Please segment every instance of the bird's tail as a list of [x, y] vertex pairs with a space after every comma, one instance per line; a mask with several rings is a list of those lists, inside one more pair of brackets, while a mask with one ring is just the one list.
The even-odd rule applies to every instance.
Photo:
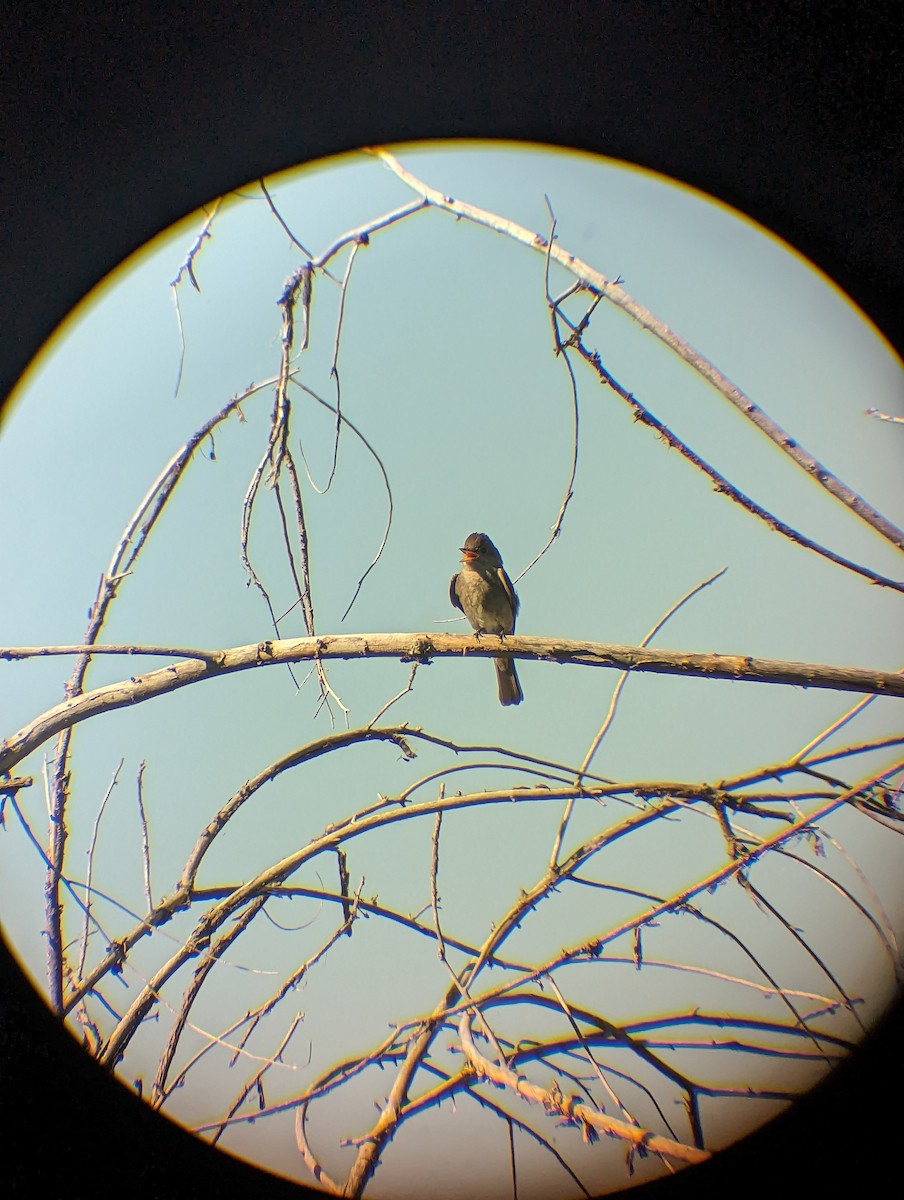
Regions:
[[499, 701], [501, 705], [505, 706], [521, 704], [523, 698], [523, 694], [515, 668], [513, 660], [509, 658], [495, 658], [494, 663], [496, 671]]

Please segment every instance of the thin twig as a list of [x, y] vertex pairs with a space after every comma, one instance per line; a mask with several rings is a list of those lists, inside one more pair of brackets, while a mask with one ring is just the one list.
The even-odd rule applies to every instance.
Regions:
[[568, 374], [571, 398], [572, 432], [572, 446], [569, 473], [560, 507], [551, 527], [549, 537], [536, 555], [516, 577], [516, 583], [536, 565], [549, 549], [561, 532], [566, 512], [573, 495], [578, 463], [580, 439], [580, 415], [577, 380], [569, 355], [559, 335], [557, 305], [551, 298], [549, 282], [550, 252], [555, 239], [556, 221], [555, 216], [547, 196], [546, 201], [551, 221], [545, 269], [545, 294], [553, 335], [555, 355], [561, 357]]
[[555, 993], [560, 1006], [576, 1037], [580, 1043], [592, 1070], [608, 1095], [621, 1111], [626, 1120], [634, 1126], [639, 1126], [639, 1122], [627, 1109], [612, 1088], [591, 1049], [578, 1024], [572, 1009], [555, 980], [554, 976], [550, 975], [545, 978]]
[[866, 1030], [853, 1002], [844, 989], [841, 983], [819, 953], [812, 947], [807, 939], [765, 894], [760, 888], [755, 887], [746, 873], [739, 873], [738, 880], [755, 901], [759, 905], [780, 923], [837, 990], [846, 1008], [852, 1014], [864, 1035]]
[[[437, 941], [437, 952], [440, 959], [446, 962], [446, 951], [439, 914], [440, 902], [438, 887], [439, 855], [439, 844], [442, 819], [442, 810], [436, 813], [432, 838], [432, 845], [430, 879], [431, 905]], [[440, 785], [439, 798], [442, 799], [444, 795], [444, 785]]]
[[876, 696], [867, 696], [858, 701], [855, 705], [806, 744], [789, 760], [793, 763], [802, 762], [830, 737], [858, 715], [875, 700]]
[[368, 724], [368, 728], [374, 726], [394, 704], [405, 696], [413, 691], [413, 685], [415, 676], [418, 669], [421, 664], [416, 661], [411, 666], [408, 679], [406, 686], [383, 705], [378, 711]]
[[875, 408], [868, 408], [865, 414], [882, 421], [904, 425], [904, 417], [886, 414]]
[[[257, 1091], [259, 1098], [259, 1109], [263, 1109], [265, 1105], [263, 1089], [263, 1079], [266, 1073], [272, 1068], [274, 1064], [281, 1063], [283, 1054], [296, 1030], [303, 1019], [302, 1014], [296, 1013], [277, 1048], [270, 1057], [243, 1086], [238, 1097], [234, 1100], [227, 1113], [227, 1119], [234, 1115], [252, 1092]], [[211, 1140], [212, 1144], [216, 1144], [220, 1135], [219, 1129]]]
[[87, 949], [92, 902], [92, 884], [94, 861], [97, 846], [100, 824], [113, 791], [117, 784], [119, 774], [124, 764], [124, 759], [120, 759], [105, 793], [98, 808], [93, 827], [87, 855], [86, 897], [80, 955], [76, 974], [79, 978], [83, 974]]
[[137, 777], [137, 801], [142, 840], [142, 854], [144, 889], [147, 906], [149, 913], [153, 908], [151, 877], [150, 845], [147, 820], [143, 800], [143, 781], [146, 764], [143, 760], [139, 766]]
[[170, 284], [171, 294], [175, 309], [180, 348], [179, 353], [177, 375], [173, 395], [178, 396], [183, 373], [186, 349], [178, 290], [183, 276], [187, 276], [192, 286], [199, 293], [201, 289], [194, 272], [194, 262], [206, 240], [212, 237], [211, 227], [224, 198], [219, 197], [214, 202], [203, 226], [189, 250], [175, 277]]
[[[625, 671], [619, 677], [616, 683], [607, 713], [577, 773], [575, 781], [577, 785], [586, 776], [589, 766], [603, 739], [612, 725], [620, 696], [631, 672]], [[641, 647], [646, 647], [652, 639], [664, 626], [672, 616], [676, 613], [692, 598], [723, 575], [728, 567], [724, 567], [692, 588], [661, 617], [648, 632], [640, 643]], [[554, 841], [550, 859], [551, 867], [557, 861], [574, 806], [574, 800], [568, 800]]]
[[264, 178], [262, 176], [258, 181], [271, 212], [288, 236], [293, 244], [301, 250], [309, 260], [312, 254], [294, 234], [287, 224], [278, 210], [267, 188]]
[[[376, 463], [381, 473], [386, 493], [388, 508], [386, 522], [378, 548], [371, 562], [359, 579], [354, 594], [346, 609], [340, 618], [341, 623], [347, 618], [356, 600], [367, 577], [377, 564], [386, 546], [393, 518], [393, 498], [389, 478], [383, 461], [369, 441], [353, 422], [342, 413], [341, 421], [359, 439]], [[298, 383], [299, 387], [318, 403], [329, 410], [338, 414], [338, 409], [305, 385]]]

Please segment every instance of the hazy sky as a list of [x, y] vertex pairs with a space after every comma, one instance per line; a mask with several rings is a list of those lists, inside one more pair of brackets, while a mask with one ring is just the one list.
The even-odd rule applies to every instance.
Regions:
[[[561, 536], [524, 578], [516, 579], [546, 542], [567, 488], [575, 428], [567, 364], [553, 353], [542, 253], [433, 209], [374, 232], [353, 262], [336, 361], [343, 413], [370, 443], [391, 482], [393, 518], [388, 543], [344, 623], [340, 620], [382, 539], [389, 504], [379, 464], [346, 427], [330, 488], [334, 415], [296, 386], [290, 439], [303, 479], [317, 632], [469, 631], [447, 599], [465, 535], [485, 529], [499, 547], [522, 600], [518, 632], [633, 645], [695, 584], [728, 568], [666, 625], [655, 646], [898, 670], [904, 665], [901, 594], [871, 585], [783, 539], [726, 499], [633, 416], [575, 355], [580, 434], [577, 473]], [[96, 587], [128, 520], [174, 452], [233, 395], [278, 373], [282, 284], [303, 258], [253, 182], [223, 202], [193, 266], [200, 292], [184, 278], [178, 290], [185, 358], [170, 284], [206, 220], [196, 212], [133, 257], [80, 307], [36, 360], [2, 429], [0, 533], [14, 575], [0, 606], [0, 641], [6, 646], [79, 643]], [[902, 417], [901, 364], [873, 327], [822, 275], [764, 230], [684, 187], [613, 161], [532, 147], [453, 144], [397, 149], [401, 162], [431, 186], [547, 236], [553, 209], [559, 245], [611, 278], [694, 346], [813, 454], [899, 526], [903, 522], [902, 427], [866, 416], [869, 407]], [[81, 726], [74, 739], [68, 875], [84, 881], [91, 841], [103, 936], [122, 936], [144, 909], [136, 774], [142, 761], [154, 900], [172, 890], [199, 832], [241, 783], [290, 750], [332, 730], [314, 681], [271, 667], [203, 684]], [[267, 444], [273, 385], [259, 391], [200, 448], [111, 611], [102, 642], [228, 648], [274, 636], [265, 606], [241, 565], [239, 537], [243, 498]], [[709, 782], [791, 757], [858, 701], [852, 694], [650, 676], [631, 678], [592, 769], [611, 779]], [[886, 576], [904, 578], [899, 553], [819, 489], [664, 345], [603, 301], [584, 336], [613, 376], [737, 487], [801, 532]], [[295, 1010], [305, 1019], [267, 1085], [267, 1102], [294, 1095], [336, 1059], [368, 1049], [395, 1023], [432, 1010], [449, 982], [431, 941], [375, 918], [360, 922], [286, 1003], [256, 1052], [271, 1055]], [[576, 768], [610, 707], [615, 673], [527, 662], [518, 665], [526, 702], [502, 710], [488, 661], [440, 659], [417, 671], [414, 688], [380, 723], [408, 723], [460, 744], [502, 746]], [[263, 788], [220, 837], [198, 877], [202, 887], [245, 881], [334, 822], [450, 764], [449, 753], [422, 745], [413, 764], [383, 743], [321, 758]], [[445, 818], [440, 877], [445, 932], [476, 945], [545, 869], [564, 802], [483, 806]], [[336, 928], [334, 909], [299, 900], [272, 903], [214, 972], [191, 1016], [201, 1029], [219, 1031], [263, 999]], [[282, 220], [311, 254], [412, 199], [412, 192], [377, 159], [361, 153], [267, 181]], [[895, 979], [872, 928], [823, 881], [779, 858], [762, 862], [758, 881], [833, 962], [849, 994], [871, 992], [867, 1020], [886, 1002]], [[673, 893], [726, 862], [717, 822], [689, 810], [593, 859], [587, 877], [651, 892]], [[347, 845], [352, 888], [408, 915], [429, 909], [432, 818], [398, 824]], [[818, 864], [900, 932], [903, 919], [900, 839], [848, 810], [828, 826], [837, 841]], [[508, 1142], [500, 1124], [464, 1099], [406, 1125], [376, 1178], [372, 1194], [401, 1194], [418, 1153], [451, 1155], [468, 1195], [476, 1195], [460, 1150], [478, 1136], [504, 1176]], [[700, 1003], [702, 976], [629, 964], [566, 974], [572, 995], [620, 1020]], [[41, 988], [44, 969], [42, 862], [12, 812], [0, 837], [0, 898], [5, 932]], [[505, 949], [531, 961], [607, 929], [638, 902], [573, 887], [541, 906]], [[825, 994], [829, 984], [784, 929], [731, 883], [711, 901], [790, 987]], [[298, 381], [330, 405], [337, 401], [332, 368], [346, 250], [315, 278], [308, 350], [297, 357]], [[62, 699], [71, 659], [2, 664], [0, 726], [5, 736]], [[643, 935], [646, 957], [751, 977], [749, 963], [689, 921], [670, 916]], [[361, 727], [407, 683], [411, 666], [388, 660], [328, 664], [329, 682]], [[366, 1132], [392, 1072], [360, 1089], [353, 1108], [330, 1098], [311, 1118], [326, 1168], [341, 1176], [351, 1160], [334, 1142]], [[104, 1033], [191, 926], [181, 919], [146, 941], [90, 1013]], [[280, 614], [294, 603], [272, 491], [260, 496], [249, 553]], [[242, 1083], [213, 1052], [167, 1107], [191, 1126], [217, 1117]], [[223, 1143], [275, 1169], [308, 1181], [286, 1116], [239, 1127]], [[488, 753], [458, 756], [446, 792], [525, 786], [535, 777]], [[188, 973], [172, 982], [160, 1020], [136, 1036], [121, 1066], [123, 1079], [150, 1078]], [[874, 701], [831, 744], [855, 743], [900, 730], [900, 700]], [[576, 1148], [577, 1134], [545, 1129], [595, 1188], [603, 1159], [623, 1178], [619, 1146]], [[42, 771], [51, 743], [16, 769], [36, 779], [19, 801], [40, 842], [47, 840]], [[564, 851], [632, 810], [579, 802]], [[89, 688], [163, 665], [166, 660], [103, 658], [90, 669]], [[768, 1103], [750, 1113], [705, 1111], [715, 1141], [775, 1110]], [[524, 1139], [536, 1185], [575, 1191], [564, 1172]], [[511, 1039], [535, 1037], [552, 1019], [526, 1011], [498, 1018]], [[336, 890], [335, 855], [316, 860], [291, 882]], [[707, 1003], [757, 1013], [760, 999], [710, 982]], [[851, 782], [895, 759], [891, 752], [837, 770]], [[727, 1063], [710, 1073], [746, 1070], [762, 1084], [762, 1062]], [[284, 637], [304, 634], [297, 608], [279, 627]], [[98, 809], [121, 760], [118, 781], [95, 832]], [[572, 278], [554, 266], [550, 290], [562, 293]], [[80, 937], [83, 916], [72, 906], [65, 932]], [[89, 964], [104, 953], [99, 932], [89, 941]], [[577, 320], [589, 299], [578, 295], [565, 308]], [[842, 1012], [836, 1029], [847, 1038], [858, 1030]], [[189, 1032], [180, 1066], [204, 1038]], [[631, 958], [630, 938], [611, 950]], [[436, 797], [434, 780], [415, 799]]]

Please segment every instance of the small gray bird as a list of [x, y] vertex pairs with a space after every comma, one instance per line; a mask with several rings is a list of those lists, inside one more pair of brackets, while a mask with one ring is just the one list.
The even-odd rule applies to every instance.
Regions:
[[[514, 633], [519, 604], [497, 548], [486, 534], [476, 532], [469, 535], [461, 548], [463, 568], [450, 582], [450, 599], [453, 605], [464, 613], [479, 638], [483, 632], [497, 634], [501, 637]], [[504, 706], [520, 704], [524, 698], [512, 659], [500, 657], [494, 660], [497, 679], [499, 701]]]

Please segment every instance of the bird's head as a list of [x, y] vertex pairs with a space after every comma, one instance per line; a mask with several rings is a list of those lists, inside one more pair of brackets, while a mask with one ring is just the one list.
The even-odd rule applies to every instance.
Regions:
[[476, 532], [469, 535], [465, 540], [464, 545], [460, 548], [462, 552], [462, 561], [467, 564], [481, 558], [486, 559], [498, 565], [502, 565], [502, 560], [497, 549], [491, 540], [485, 533]]

